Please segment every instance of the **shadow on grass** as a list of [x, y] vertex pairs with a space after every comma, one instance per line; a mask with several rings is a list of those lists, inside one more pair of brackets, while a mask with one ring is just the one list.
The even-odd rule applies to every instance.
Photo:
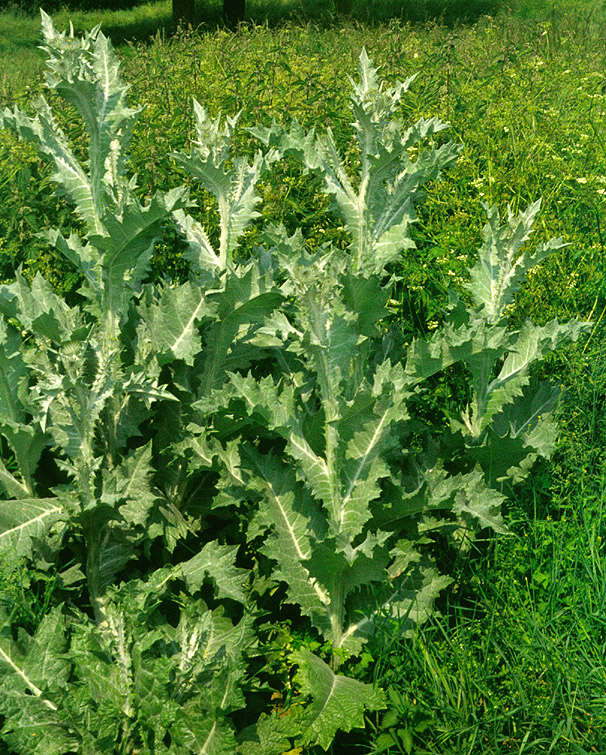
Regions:
[[[294, 19], [303, 22], [312, 22], [329, 26], [340, 25], [345, 19], [366, 24], [385, 23], [393, 19], [413, 23], [421, 23], [435, 21], [448, 26], [460, 23], [473, 23], [482, 15], [496, 12], [503, 4], [502, 0], [329, 0], [323, 3], [316, 0], [297, 0], [280, 3], [270, 0], [247, 0], [247, 20], [274, 26]], [[205, 6], [200, 3], [200, 10]]]
[[[322, 28], [338, 27], [345, 22], [362, 23], [366, 25], [380, 24], [395, 20], [416, 24], [433, 21], [449, 26], [474, 23], [481, 15], [495, 13], [502, 7], [504, 0], [330, 0], [323, 2], [316, 0], [247, 0], [244, 25], [263, 25], [271, 28], [293, 23], [302, 25], [311, 23]], [[144, 41], [157, 35], [170, 36], [177, 31], [172, 16], [170, 3], [162, 3], [163, 8], [156, 8], [147, 17], [136, 14], [135, 18], [129, 19], [127, 10], [123, 23], [112, 12], [102, 24], [103, 31], [118, 45], [130, 41]], [[222, 0], [197, 0], [195, 26], [201, 31], [210, 31], [226, 27], [222, 13]], [[81, 32], [80, 23], [75, 23], [76, 30]], [[100, 10], [94, 11], [95, 15], [104, 13]]]
[[[159, 35], [162, 37], [167, 37], [171, 36], [177, 31], [170, 11], [159, 14], [155, 14], [147, 18], [121, 23], [112, 22], [108, 23], [103, 22], [101, 26], [104, 34], [110, 38], [115, 47], [130, 41], [135, 42], [142, 42], [153, 38]], [[204, 27], [204, 21], [199, 21], [200, 25]]]

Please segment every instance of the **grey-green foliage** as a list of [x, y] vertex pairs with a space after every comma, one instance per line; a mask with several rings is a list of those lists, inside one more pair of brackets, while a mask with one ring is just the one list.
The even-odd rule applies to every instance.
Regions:
[[[121, 334], [132, 303], [141, 291], [155, 240], [167, 215], [188, 199], [183, 188], [156, 195], [142, 205], [135, 195], [135, 181], [125, 173], [125, 153], [138, 111], [126, 107], [127, 87], [120, 78], [118, 61], [108, 41], [96, 28], [80, 40], [55, 30], [49, 17], [42, 13], [42, 27], [48, 60], [47, 85], [79, 110], [89, 138], [89, 158], [84, 165], [78, 161], [44, 98], [38, 100], [33, 118], [17, 108], [2, 113], [1, 124], [32, 140], [54, 168], [53, 178], [72, 203], [83, 227], [83, 234], [72, 233], [68, 239], [54, 229], [44, 234], [82, 274], [81, 294], [87, 301], [85, 308], [69, 307], [40, 276], [30, 285], [21, 277], [0, 289], [0, 309], [6, 318], [17, 320], [27, 337], [19, 349], [28, 373], [8, 381], [14, 408], [14, 421], [31, 429], [34, 450], [50, 444], [58, 453], [57, 464], [70, 476], [74, 485], [57, 491], [53, 511], [58, 505], [67, 519], [77, 518], [88, 542], [87, 573], [95, 612], [102, 614], [100, 599], [105, 586], [130, 555], [125, 534], [109, 514], [100, 514], [101, 478], [111, 470], [125, 469], [125, 441], [138, 430], [133, 417], [160, 398], [172, 398], [158, 386], [159, 368], [148, 360], [125, 360]], [[14, 432], [5, 435], [13, 451], [25, 486], [31, 495], [37, 492], [31, 473], [40, 454], [23, 454]], [[13, 493], [14, 483], [7, 476], [6, 492]], [[21, 521], [21, 532], [29, 534], [30, 526]], [[151, 502], [149, 497], [139, 500], [140, 507]]]
[[[353, 179], [330, 134], [305, 134], [299, 126], [251, 129], [270, 149], [248, 161], [230, 153], [236, 118], [215, 121], [195, 102], [195, 136], [190, 153], [174, 156], [216, 198], [219, 210], [219, 246], [192, 214], [186, 189], [178, 188], [141, 201], [127, 167], [127, 147], [139, 110], [129, 108], [117, 58], [98, 28], [79, 39], [57, 32], [48, 16], [42, 14], [49, 87], [78, 110], [89, 138], [89, 160], [79, 162], [44, 99], [32, 117], [16, 108], [0, 115], [0, 124], [35, 142], [54, 169], [53, 178], [74, 207], [79, 230], [66, 237], [56, 230], [41, 232], [82, 275], [82, 306], [66, 304], [41, 277], [0, 286], [0, 430], [11, 456], [0, 464], [0, 548], [57, 569], [71, 607], [54, 606], [33, 636], [18, 632], [4, 616], [0, 636], [0, 713], [4, 718], [3, 737], [14, 749], [30, 752], [283, 752], [292, 745], [329, 747], [337, 731], [363, 725], [364, 712], [384, 706], [382, 691], [336, 672], [341, 662], [360, 651], [386, 617], [398, 617], [401, 631], [409, 633], [431, 613], [436, 596], [451, 580], [435, 566], [437, 536], [465, 549], [479, 528], [505, 531], [500, 509], [506, 484], [522, 480], [537, 457], [550, 455], [557, 389], [533, 382], [530, 366], [550, 350], [578, 336], [585, 326], [577, 322], [508, 328], [507, 310], [527, 270], [561, 245], [556, 241], [522, 253], [539, 204], [503, 223], [491, 209], [477, 265], [471, 270], [468, 305], [452, 294], [444, 325], [428, 340], [404, 344], [396, 329], [386, 325], [387, 281], [401, 252], [412, 245], [409, 231], [423, 184], [454, 162], [460, 147], [449, 143], [421, 151], [419, 143], [446, 128], [434, 118], [406, 128], [397, 117], [398, 102], [413, 80], [386, 89], [363, 51], [351, 102], [361, 165]], [[261, 593], [284, 583], [287, 599], [331, 648], [329, 663], [302, 648], [291, 657], [303, 703], [282, 719], [269, 710], [238, 732], [232, 714], [247, 707], [247, 693], [260, 692], [249, 664], [249, 653], [263, 653], [254, 629], [262, 623], [246, 585]], [[251, 222], [260, 222], [258, 182], [273, 163], [287, 154], [301, 157], [305, 169], [319, 173], [352, 240], [346, 254], [328, 246], [311, 256], [300, 234], [269, 226], [263, 230], [263, 245], [238, 264], [233, 256]], [[469, 375], [469, 403], [439, 429], [421, 422], [415, 412], [431, 377], [457, 362]], [[183, 237], [191, 276], [181, 285], [146, 280], [154, 242], [166, 222], [175, 222]], [[245, 547], [256, 566], [249, 572], [238, 558]], [[258, 563], [271, 566], [271, 580], [259, 579]], [[171, 602], [180, 604], [178, 621], [166, 615]]]
[[[81, 613], [66, 623], [56, 608], [52, 628], [45, 623], [34, 637], [14, 646], [6, 626], [2, 651], [4, 738], [20, 751], [94, 752], [141, 746], [161, 751], [162, 721], [172, 740], [171, 751], [189, 752], [195, 743], [211, 752], [233, 752], [234, 732], [227, 715], [243, 702], [243, 685], [233, 681], [230, 699], [207, 695], [245, 674], [243, 632], [217, 609], [207, 609], [198, 595], [206, 579], [215, 583], [214, 599], [245, 603], [245, 573], [235, 567], [236, 546], [198, 543], [198, 553], [166, 574], [153, 571], [143, 583], [126, 582], [141, 596], [125, 611], [116, 587], [128, 565], [146, 557], [153, 541], [163, 543], [166, 561], [179, 542], [197, 532], [201, 525], [187, 509], [188, 478], [163, 455], [169, 442], [176, 442], [192, 417], [182, 400], [189, 388], [198, 397], [200, 379], [217, 388], [225, 365], [247, 366], [251, 349], [245, 340], [280, 299], [266, 273], [253, 263], [228, 271], [227, 260], [211, 270], [202, 258], [192, 269], [192, 281], [179, 286], [145, 283], [155, 239], [176, 209], [190, 206], [182, 187], [140, 202], [134, 177], [128, 176], [126, 152], [137, 112], [126, 105], [127, 88], [108, 40], [96, 29], [79, 39], [56, 32], [50, 19], [42, 13], [48, 64], [47, 85], [78, 110], [89, 138], [89, 160], [79, 162], [44, 99], [38, 102], [33, 117], [16, 108], [1, 115], [1, 124], [34, 141], [52, 165], [57, 186], [73, 204], [81, 229], [66, 238], [58, 230], [43, 233], [82, 274], [82, 306], [68, 306], [39, 275], [29, 284], [21, 275], [0, 290], [2, 372], [0, 424], [14, 463], [0, 467], [0, 479], [7, 498], [0, 506], [0, 548], [50, 564], [62, 548], [75, 546], [71, 581], [85, 586], [83, 608], [90, 603], [94, 620]], [[33, 654], [46, 641], [52, 659], [56, 644], [71, 657], [73, 686], [57, 689], [53, 679], [40, 676]], [[177, 640], [169, 623], [152, 613], [168, 584], [182, 585], [189, 597]], [[255, 201], [229, 194], [230, 251], [253, 214]], [[176, 646], [165, 658], [167, 649], [179, 642], [191, 655], [187, 696], [175, 693], [173, 674], [186, 672]], [[45, 447], [59, 471], [53, 483], [37, 465]], [[202, 638], [210, 633], [214, 648], [202, 656]], [[164, 709], [179, 713], [162, 720]], [[216, 181], [221, 190], [231, 175]], [[46, 701], [46, 689], [56, 702]]]
[[12, 639], [6, 617], [0, 630], [0, 681], [4, 692], [0, 710], [6, 719], [2, 738], [17, 751], [62, 755], [69, 751], [95, 754], [101, 752], [129, 753], [136, 750], [149, 753], [236, 752], [236, 736], [226, 714], [244, 706], [242, 678], [247, 670], [242, 657], [255, 648], [251, 617], [245, 615], [237, 625], [216, 611], [210, 611], [201, 600], [190, 599], [182, 609], [176, 627], [166, 622], [155, 610], [178, 570], [168, 568], [155, 572], [147, 582], [132, 580], [108, 592], [104, 622], [97, 624], [81, 614], [76, 622], [67, 618], [59, 607], [51, 609], [32, 638], [22, 632], [16, 641]]
[[[260, 454], [250, 443], [241, 446], [241, 476], [246, 489], [257, 491], [262, 501], [248, 531], [251, 540], [265, 533], [261, 552], [277, 563], [276, 576], [287, 584], [289, 600], [298, 605], [337, 652], [356, 653], [387, 611], [399, 615], [408, 631], [430, 613], [434, 599], [449, 580], [439, 572], [423, 546], [432, 532], [441, 532], [464, 546], [479, 527], [505, 531], [500, 512], [502, 482], [520, 480], [537, 456], [549, 456], [555, 432], [549, 418], [558, 390], [530, 384], [530, 364], [558, 345], [576, 338], [585, 326], [576, 322], [538, 327], [528, 322], [518, 331], [508, 330], [506, 312], [525, 271], [562, 245], [557, 240], [543, 245], [534, 253], [518, 251], [528, 238], [539, 203], [501, 225], [496, 210], [490, 210], [484, 241], [469, 284], [472, 301], [468, 307], [454, 301], [444, 327], [428, 342], [418, 340], [402, 351], [379, 325], [386, 309], [385, 268], [407, 241], [401, 212], [391, 211], [380, 235], [376, 230], [383, 206], [400, 191], [393, 184], [407, 175], [413, 187], [399, 207], [411, 206], [421, 178], [432, 176], [441, 159], [451, 160], [456, 150], [449, 144], [412, 164], [405, 154], [411, 135], [422, 133], [425, 122], [406, 130], [393, 117], [393, 106], [405, 84], [386, 92], [377, 84], [376, 73], [363, 52], [360, 61], [360, 84], [353, 89], [352, 108], [361, 154], [360, 186], [355, 203], [343, 200], [346, 178], [331, 136], [304, 135], [297, 127], [286, 133], [275, 126], [258, 134], [286, 151], [300, 151], [307, 166], [318, 171], [337, 198], [337, 207], [352, 238], [351, 256], [344, 258], [331, 249], [313, 258], [302, 251], [297, 239], [275, 232], [273, 253], [287, 274], [292, 306], [280, 378], [231, 375], [232, 408], [236, 406], [285, 440], [282, 456]], [[423, 390], [423, 381], [457, 361], [469, 371], [472, 398], [459, 417], [451, 419], [453, 458], [444, 453], [446, 427], [436, 438], [426, 434], [424, 451], [414, 455], [414, 435], [419, 433], [418, 418], [409, 416], [408, 403]], [[383, 234], [394, 241], [390, 253], [382, 242]], [[342, 189], [334, 189], [337, 174]]]
[[256, 207], [260, 200], [256, 186], [263, 172], [278, 156], [275, 151], [270, 151], [265, 155], [258, 151], [251, 166], [245, 159], [237, 156], [231, 165], [230, 143], [239, 117], [228, 118], [222, 126], [219, 117], [213, 121], [203, 107], [194, 99], [194, 114], [197, 139], [193, 142], [191, 154], [178, 153], [174, 155], [180, 164], [199, 181], [202, 186], [216, 198], [220, 221], [220, 233], [219, 248], [214, 250], [203, 228], [192, 218], [179, 211], [174, 214], [178, 226], [189, 242], [189, 249], [186, 256], [195, 270], [202, 271], [212, 270], [219, 271], [231, 266], [234, 251], [243, 232], [253, 219], [259, 216]]
[[[320, 135], [313, 130], [305, 135], [297, 121], [288, 131], [274, 123], [271, 128], [254, 128], [249, 130], [265, 143], [277, 146], [282, 152], [297, 155], [307, 170], [317, 172], [322, 176], [325, 192], [331, 195], [350, 235], [351, 270], [364, 275], [382, 273], [387, 264], [397, 260], [403, 249], [415, 247], [410, 235], [410, 224], [416, 221], [415, 205], [421, 195], [421, 187], [430, 179], [439, 177], [440, 171], [455, 163], [461, 146], [449, 142], [437, 148], [421, 149], [421, 141], [446, 129], [448, 125], [436, 118], [422, 119], [408, 128], [396, 116], [399, 102], [416, 77], [412, 77], [388, 89], [380, 80], [364, 49], [359, 59], [359, 82], [352, 82], [351, 108], [354, 119], [353, 123], [360, 159], [360, 167], [354, 182], [347, 171], [345, 162], [339, 154], [331, 129]], [[414, 161], [411, 156], [415, 151], [419, 153]]]
[[[450, 579], [440, 574], [423, 546], [432, 532], [442, 532], [464, 547], [478, 528], [505, 529], [500, 512], [502, 482], [519, 480], [537, 456], [549, 456], [555, 431], [548, 417], [555, 404], [556, 389], [530, 383], [529, 365], [551, 348], [578, 336], [584, 326], [575, 322], [537, 327], [528, 322], [518, 331], [507, 330], [505, 318], [488, 315], [481, 290], [472, 285], [473, 301], [469, 308], [455, 307], [444, 329], [428, 342], [415, 342], [402, 353], [377, 326], [387, 300], [378, 277], [363, 278], [350, 272], [349, 265], [329, 252], [324, 259], [312, 259], [305, 254], [293, 255], [283, 260], [293, 286], [293, 310], [283, 372], [278, 379], [231, 374], [231, 410], [244, 412], [285, 440], [283, 456], [261, 454], [250, 444], [241, 445], [240, 476], [247, 491], [256, 490], [262, 501], [247, 533], [252, 540], [264, 533], [263, 553], [277, 563], [275, 575], [288, 585], [288, 599], [300, 607], [320, 633], [330, 640], [335, 651], [357, 652], [387, 611], [399, 615], [407, 632], [430, 613], [434, 599]], [[440, 447], [449, 433], [447, 427], [436, 437], [426, 436], [424, 450], [414, 455], [414, 434], [419, 432], [418, 419], [409, 415], [408, 401], [420, 392], [422, 380], [457, 361], [470, 370], [472, 399], [459, 418], [452, 418], [450, 449], [461, 446], [450, 459]], [[513, 282], [499, 297], [507, 297], [516, 284], [511, 274], [517, 225], [528, 227], [530, 213], [511, 220], [511, 235], [498, 225], [498, 261], [490, 271], [495, 284], [508, 277]], [[471, 276], [476, 281], [493, 255], [487, 243]]]

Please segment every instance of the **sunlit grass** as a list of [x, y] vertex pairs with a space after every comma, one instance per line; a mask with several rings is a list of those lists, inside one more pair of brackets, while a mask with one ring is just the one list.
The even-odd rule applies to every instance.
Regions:
[[[433, 19], [446, 23], [475, 20], [484, 13], [496, 12], [502, 5], [502, 0], [424, 0], [412, 3], [407, 0], [347, 0], [345, 13], [338, 13], [334, 0], [327, 3], [316, 0], [248, 0], [246, 7], [246, 24], [274, 26], [292, 23], [311, 23], [326, 27], [339, 23], [346, 17], [357, 23], [379, 24], [398, 19], [413, 22], [423, 22]], [[66, 28], [71, 20], [76, 32], [80, 33], [100, 23], [117, 48], [129, 41], [147, 39], [157, 34], [165, 36], [175, 32], [171, 11], [172, 7], [170, 0], [158, 0], [122, 10], [91, 10], [63, 9], [52, 14], [58, 28]], [[7, 10], [0, 13], [0, 103], [38, 77], [43, 66], [43, 55], [37, 48], [39, 41], [39, 20], [37, 14], [29, 15], [17, 10]], [[196, 4], [196, 24], [200, 30], [217, 30], [223, 26], [221, 0], [199, 0]]]
[[[0, 12], [0, 103], [6, 102], [14, 93], [22, 90], [24, 86], [38, 79], [43, 68], [44, 58], [43, 52], [38, 48], [40, 41], [40, 21], [37, 15], [27, 15], [17, 10]], [[159, 0], [124, 10], [109, 11], [105, 10], [80, 11], [74, 10], [63, 10], [52, 14], [58, 28], [67, 29], [71, 20], [76, 31], [80, 33], [99, 24], [118, 46], [130, 38], [139, 39], [145, 38], [172, 24], [171, 7], [171, 0]]]

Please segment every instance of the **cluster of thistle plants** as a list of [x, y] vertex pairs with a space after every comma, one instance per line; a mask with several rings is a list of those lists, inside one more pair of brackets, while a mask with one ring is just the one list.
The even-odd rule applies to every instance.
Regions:
[[[295, 746], [328, 748], [338, 731], [364, 726], [364, 713], [386, 707], [383, 691], [338, 671], [390, 620], [407, 634], [430, 615], [436, 598], [451, 580], [436, 566], [436, 546], [466, 549], [481, 529], [505, 532], [501, 509], [507, 487], [526, 478], [537, 458], [550, 455], [556, 434], [552, 416], [559, 390], [531, 378], [532, 363], [585, 330], [578, 321], [508, 328], [508, 309], [527, 270], [563, 245], [559, 240], [524, 251], [540, 203], [503, 221], [492, 208], [464, 297], [451, 293], [442, 326], [428, 339], [406, 343], [385, 310], [401, 253], [413, 245], [410, 232], [422, 186], [456, 161], [458, 145], [420, 146], [447, 126], [434, 117], [405, 128], [396, 113], [412, 79], [388, 89], [363, 51], [350, 101], [360, 160], [357, 176], [346, 169], [330, 131], [304, 133], [300, 126], [249, 129], [264, 147], [250, 162], [229, 152], [237, 118], [213, 119], [194, 102], [195, 134], [190, 153], [173, 156], [216, 200], [220, 222], [217, 245], [199, 221], [185, 187], [159, 192], [141, 204], [125, 157], [139, 110], [129, 107], [118, 60], [98, 27], [80, 39], [58, 31], [42, 13], [47, 85], [78, 110], [89, 136], [89, 159], [80, 163], [43, 97], [31, 117], [17, 108], [0, 114], [0, 125], [35, 143], [54, 168], [53, 178], [76, 211], [78, 233], [40, 232], [82, 276], [78, 303], [67, 304], [41, 276], [0, 286], [0, 429], [7, 451], [0, 463], [0, 553], [3, 559], [26, 558], [39, 570], [54, 570], [64, 602], [52, 607], [31, 636], [0, 613], [0, 737], [19, 753], [281, 753]], [[301, 235], [277, 226], [263, 226], [260, 247], [238, 249], [248, 226], [260, 223], [258, 181], [286, 154], [300, 159], [306, 170], [320, 177], [351, 239], [346, 253], [329, 246], [310, 254]], [[296, 669], [297, 704], [279, 712], [271, 707], [271, 688], [263, 672], [271, 595], [292, 613], [330, 650], [323, 657], [302, 646], [287, 661]], [[467, 403], [441, 423], [428, 423], [417, 410], [436, 375], [455, 364], [468, 376]], [[174, 223], [184, 238], [190, 278], [183, 284], [148, 281], [154, 243], [166, 223]]]

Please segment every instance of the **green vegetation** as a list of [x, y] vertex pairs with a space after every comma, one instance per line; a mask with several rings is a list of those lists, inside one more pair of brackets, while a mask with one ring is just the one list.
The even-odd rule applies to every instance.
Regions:
[[[366, 683], [374, 679], [386, 691], [389, 710], [366, 713], [366, 732], [338, 733], [332, 752], [432, 753], [600, 753], [606, 750], [605, 682], [606, 556], [604, 549], [606, 349], [606, 287], [604, 239], [606, 224], [606, 40], [603, 35], [604, 3], [520, 2], [511, 8], [482, 5], [464, 24], [445, 12], [444, 23], [408, 23], [378, 7], [370, 20], [365, 3], [353, 3], [349, 17], [337, 17], [331, 8], [248, 3], [247, 16], [259, 22], [231, 32], [219, 27], [220, 6], [198, 7], [204, 23], [199, 32], [183, 31], [170, 37], [170, 3], [139, 6], [126, 11], [56, 14], [56, 24], [64, 28], [70, 15], [81, 32], [99, 21], [117, 43], [132, 102], [146, 106], [130, 144], [130, 169], [139, 175], [139, 200], [185, 183], [199, 206], [194, 216], [209, 229], [211, 244], [220, 246], [217, 202], [169, 154], [189, 151], [193, 131], [192, 96], [214, 116], [242, 111], [233, 135], [233, 153], [252, 158], [259, 143], [246, 128], [297, 119], [305, 129], [330, 127], [350, 172], [360, 156], [351, 138], [350, 88], [343, 72], [353, 72], [362, 46], [391, 83], [419, 73], [398, 110], [407, 124], [433, 115], [451, 123], [447, 138], [465, 144], [457, 163], [429, 184], [410, 233], [416, 244], [391, 271], [403, 279], [390, 290], [388, 323], [397, 324], [404, 342], [441, 332], [451, 287], [463, 296], [485, 219], [482, 202], [519, 211], [543, 197], [532, 243], [563, 235], [569, 245], [534, 268], [508, 311], [511, 323], [593, 320], [589, 334], [544, 360], [535, 377], [561, 382], [565, 391], [556, 413], [560, 439], [550, 460], [538, 462], [530, 476], [508, 493], [503, 513], [511, 534], [497, 539], [482, 531], [466, 554], [445, 545], [436, 555], [439, 568], [454, 580], [438, 600], [439, 613], [404, 640], [389, 621], [381, 628], [383, 640], [347, 662], [344, 672]], [[84, 232], [66, 199], [54, 197], [49, 170], [31, 146], [4, 130], [0, 135], [0, 276], [11, 282], [20, 263], [27, 281], [40, 271], [74, 305], [81, 279], [37, 232], [53, 227]], [[308, 253], [320, 252], [326, 241], [345, 251], [350, 240], [346, 225], [330, 205], [319, 178], [305, 174], [294, 154], [271, 164], [258, 185], [263, 216], [253, 221], [233, 255], [244, 266], [255, 246], [267, 245], [266, 225], [283, 222], [289, 234], [301, 227]], [[76, 565], [78, 550], [73, 544], [61, 554], [63, 574], [53, 572], [51, 553], [33, 569], [24, 560], [4, 561], [0, 579], [0, 604], [30, 636], [42, 625], [48, 632], [60, 601], [82, 600], [82, 583]], [[0, 15], [0, 55], [0, 99], [2, 106], [17, 102], [30, 113], [33, 97], [42, 91], [38, 19], [7, 13]], [[295, 711], [304, 676], [292, 682], [293, 660], [311, 650], [328, 660], [331, 648], [295, 613], [283, 616], [270, 636], [274, 650], [268, 662], [276, 711]], [[431, 379], [431, 389], [415, 409], [434, 428], [471, 399], [466, 371], [454, 367]], [[189, 254], [172, 222], [157, 227], [159, 238], [151, 263], [152, 278], [187, 286]], [[75, 112], [62, 107], [57, 117], [81, 160], [86, 158], [85, 134]], [[115, 604], [142, 599], [121, 589]], [[41, 468], [58, 473], [45, 450]], [[235, 538], [222, 514], [216, 525]], [[12, 455], [4, 452], [6, 468], [16, 473]], [[251, 686], [246, 693], [259, 702], [263, 693]]]

